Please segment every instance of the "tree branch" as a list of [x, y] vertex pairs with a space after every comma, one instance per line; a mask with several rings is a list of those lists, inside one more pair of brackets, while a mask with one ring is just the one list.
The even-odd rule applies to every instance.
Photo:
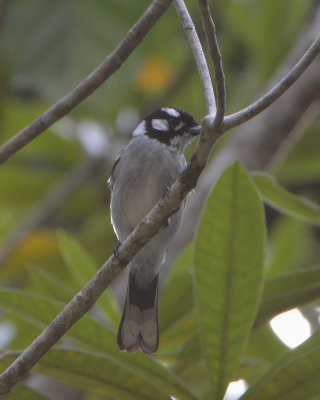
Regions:
[[232, 115], [225, 117], [223, 124], [223, 131], [226, 131], [243, 123], [251, 119], [263, 111], [273, 103], [289, 89], [303, 73], [317, 56], [320, 52], [320, 34], [314, 41], [305, 53], [297, 63], [281, 81], [277, 84], [262, 97], [252, 104], [244, 109]]
[[148, 32], [158, 20], [171, 4], [172, 0], [154, 0], [142, 16], [130, 30], [114, 51], [104, 59], [102, 63], [76, 87], [64, 97], [51, 107], [43, 114], [29, 125], [0, 147], [0, 165], [7, 160], [14, 154], [25, 146], [58, 120], [67, 114], [84, 100], [91, 94], [107, 79], [119, 68], [143, 39]]
[[218, 126], [222, 123], [225, 114], [226, 102], [225, 78], [222, 63], [222, 58], [219, 47], [217, 39], [215, 25], [211, 15], [209, 5], [207, 0], [198, 0], [199, 7], [201, 14], [204, 29], [208, 43], [211, 57], [214, 68], [217, 96], [217, 109], [214, 123]]
[[[215, 26], [212, 18], [207, 0], [199, 0], [198, 2], [201, 14], [204, 29], [208, 43], [211, 57], [214, 69], [217, 92], [217, 106], [215, 115], [207, 115], [203, 121], [203, 127], [196, 151], [197, 156], [201, 159], [208, 159], [211, 153], [213, 147], [216, 141], [222, 132], [221, 127], [224, 118], [225, 112], [226, 93], [225, 90], [225, 81], [221, 55], [217, 40]], [[203, 154], [200, 152], [206, 152]]]
[[200, 78], [203, 89], [206, 104], [206, 108], [207, 114], [216, 114], [216, 104], [214, 92], [210, 74], [204, 53], [198, 36], [195, 27], [188, 11], [185, 5], [183, 0], [175, 0], [174, 4], [180, 19], [185, 33], [187, 37], [195, 59], [199, 73]]

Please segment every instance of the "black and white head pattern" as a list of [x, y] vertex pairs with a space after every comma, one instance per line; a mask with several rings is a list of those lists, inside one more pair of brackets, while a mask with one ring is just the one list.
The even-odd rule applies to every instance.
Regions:
[[200, 133], [200, 126], [189, 113], [175, 108], [163, 107], [164, 108], [157, 109], [148, 114], [142, 122], [137, 127], [133, 132], [133, 137], [143, 135], [147, 135], [147, 136], [171, 147], [179, 151], [183, 151], [184, 147], [196, 136]]

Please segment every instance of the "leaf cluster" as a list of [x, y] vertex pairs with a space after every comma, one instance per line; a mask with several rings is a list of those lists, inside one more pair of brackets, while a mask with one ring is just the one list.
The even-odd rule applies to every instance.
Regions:
[[[64, 345], [50, 351], [35, 367], [33, 371], [85, 390], [89, 399], [92, 394], [112, 399], [167, 399], [171, 396], [180, 399], [198, 399], [203, 398], [222, 399], [230, 381], [243, 378], [251, 385], [241, 399], [274, 399], [279, 398], [298, 399], [307, 392], [310, 399], [319, 392], [319, 335], [316, 331], [307, 341], [293, 350], [287, 350], [275, 337], [268, 327], [268, 320], [283, 311], [309, 303], [319, 297], [320, 268], [316, 267], [283, 273], [269, 278], [265, 266], [265, 225], [262, 199], [289, 214], [319, 226], [319, 206], [289, 193], [267, 175], [250, 176], [237, 162], [225, 171], [208, 199], [199, 228], [194, 247], [187, 250], [181, 257], [160, 299], [161, 344], [158, 354], [154, 357], [137, 354], [133, 356], [118, 352], [115, 339], [115, 330], [119, 321], [119, 314], [108, 291], [103, 295], [91, 313], [73, 326], [64, 337]], [[31, 324], [35, 333], [45, 327], [59, 312], [75, 290], [79, 290], [98, 268], [84, 249], [63, 231], [59, 233], [59, 246], [73, 283], [71, 287], [39, 268], [31, 268], [29, 272], [31, 287], [29, 292], [1, 288], [0, 297], [2, 306], [21, 327], [26, 323]], [[9, 352], [0, 359], [3, 366], [9, 365], [18, 354]], [[19, 338], [19, 342], [11, 345], [20, 346], [30, 338]]]

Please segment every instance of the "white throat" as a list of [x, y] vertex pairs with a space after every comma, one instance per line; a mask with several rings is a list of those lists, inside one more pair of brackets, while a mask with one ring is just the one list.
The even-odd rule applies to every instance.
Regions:
[[187, 145], [191, 143], [192, 139], [190, 136], [190, 134], [186, 132], [185, 131], [182, 135], [178, 135], [172, 138], [169, 145], [171, 147], [179, 153], [182, 153]]

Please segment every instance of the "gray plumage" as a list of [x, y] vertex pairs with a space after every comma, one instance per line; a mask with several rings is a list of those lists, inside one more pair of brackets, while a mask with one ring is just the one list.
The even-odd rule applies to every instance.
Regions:
[[[162, 109], [152, 113], [137, 127], [130, 142], [121, 152], [116, 162], [109, 180], [111, 191], [111, 218], [114, 229], [119, 241], [123, 242], [139, 223], [159, 201], [180, 174], [186, 165], [186, 161], [182, 152], [184, 147], [196, 133], [184, 133], [187, 128], [194, 128], [197, 124], [189, 114], [173, 109]], [[120, 349], [135, 352], [141, 348], [146, 354], [152, 354], [157, 350], [159, 341], [157, 308], [158, 298], [158, 279], [160, 268], [164, 260], [167, 249], [180, 225], [183, 211], [182, 205], [177, 212], [170, 217], [166, 226], [143, 247], [129, 264], [129, 274], [127, 294], [122, 317], [118, 332], [118, 345]], [[174, 133], [168, 143], [149, 136], [150, 131], [159, 135], [167, 135], [170, 128]], [[184, 125], [184, 132], [181, 128], [181, 112], [191, 117], [192, 121]], [[172, 110], [171, 115], [162, 110]], [[180, 130], [177, 132], [177, 125]]]

